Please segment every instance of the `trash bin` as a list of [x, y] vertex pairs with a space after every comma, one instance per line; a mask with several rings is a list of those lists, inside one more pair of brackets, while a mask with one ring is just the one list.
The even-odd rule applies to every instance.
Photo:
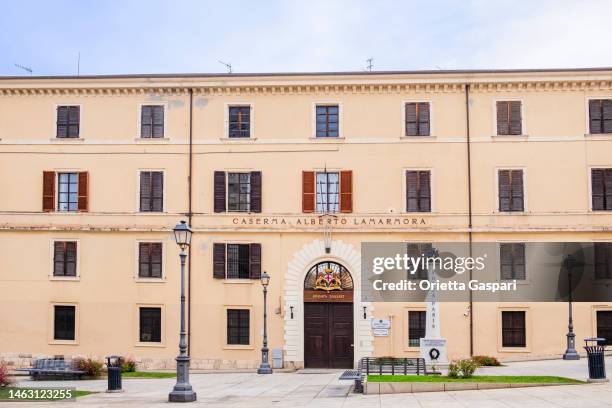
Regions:
[[601, 382], [606, 381], [605, 364], [604, 353], [605, 347], [602, 345], [605, 340], [604, 338], [585, 338], [585, 349], [587, 353], [589, 376], [589, 382]]
[[107, 392], [122, 392], [122, 371], [121, 373], [122, 357], [120, 356], [113, 355], [106, 357], [107, 361], [108, 381], [108, 385]]

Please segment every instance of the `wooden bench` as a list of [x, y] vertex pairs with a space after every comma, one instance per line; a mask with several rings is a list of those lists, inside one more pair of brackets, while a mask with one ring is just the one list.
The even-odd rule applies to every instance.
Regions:
[[79, 379], [87, 373], [84, 371], [75, 369], [73, 366], [62, 359], [38, 359], [33, 362], [32, 368], [17, 369], [16, 371], [21, 371], [28, 372], [33, 380], [40, 380], [49, 379], [56, 380]]
[[378, 358], [366, 357], [359, 360], [357, 369], [343, 371], [339, 379], [344, 380], [355, 380], [354, 393], [363, 393], [363, 380], [370, 375], [426, 375], [428, 374], [424, 358], [390, 358], [384, 357]]

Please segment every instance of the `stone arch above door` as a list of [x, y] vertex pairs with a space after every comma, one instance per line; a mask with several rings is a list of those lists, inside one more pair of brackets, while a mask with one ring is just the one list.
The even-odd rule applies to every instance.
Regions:
[[[306, 274], [313, 265], [326, 260], [335, 261], [345, 266], [352, 275], [354, 288], [354, 337], [355, 347], [354, 358], [356, 362], [362, 357], [371, 356], [373, 349], [373, 340], [370, 328], [370, 318], [373, 308], [370, 302], [361, 302], [361, 257], [359, 251], [352, 245], [339, 240], [333, 240], [330, 253], [326, 253], [323, 240], [312, 240], [295, 253], [292, 259], [288, 264], [284, 279], [284, 340], [285, 362], [296, 367], [303, 367], [304, 359], [304, 319], [303, 285]], [[363, 319], [363, 310], [365, 306], [367, 311], [367, 318]], [[293, 319], [290, 313], [293, 307]]]

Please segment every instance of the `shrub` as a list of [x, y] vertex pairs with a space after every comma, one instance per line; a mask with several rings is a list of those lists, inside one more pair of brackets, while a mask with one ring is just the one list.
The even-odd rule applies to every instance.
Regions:
[[499, 366], [501, 365], [497, 358], [490, 356], [474, 356], [473, 359], [479, 366]]
[[129, 358], [122, 358], [121, 361], [121, 371], [124, 372], [135, 372], [136, 370], [136, 363], [133, 359]]
[[9, 375], [8, 368], [7, 364], [3, 361], [0, 361], [0, 388], [2, 388], [7, 387], [11, 385], [15, 382], [13, 377]]
[[74, 362], [76, 368], [79, 370], [85, 371], [86, 375], [90, 377], [97, 377], [101, 374], [103, 366], [102, 362], [94, 360], [90, 358], [85, 359], [83, 358], [77, 358]]
[[452, 361], [449, 365], [448, 372], [448, 376], [451, 378], [468, 378], [472, 376], [478, 367], [478, 363], [472, 359], [461, 359], [463, 360]]

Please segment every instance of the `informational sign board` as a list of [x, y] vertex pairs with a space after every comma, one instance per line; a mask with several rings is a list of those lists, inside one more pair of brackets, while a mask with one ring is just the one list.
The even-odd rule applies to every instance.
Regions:
[[391, 320], [387, 319], [372, 319], [371, 321], [371, 325], [372, 329], [390, 329], [391, 327]]
[[420, 356], [425, 359], [426, 364], [430, 365], [433, 364], [446, 364], [448, 363], [446, 347], [446, 339], [440, 338], [420, 338]]
[[372, 330], [373, 336], [378, 337], [388, 337], [389, 335], [389, 329], [385, 329], [383, 328], [381, 329], [374, 329]]

